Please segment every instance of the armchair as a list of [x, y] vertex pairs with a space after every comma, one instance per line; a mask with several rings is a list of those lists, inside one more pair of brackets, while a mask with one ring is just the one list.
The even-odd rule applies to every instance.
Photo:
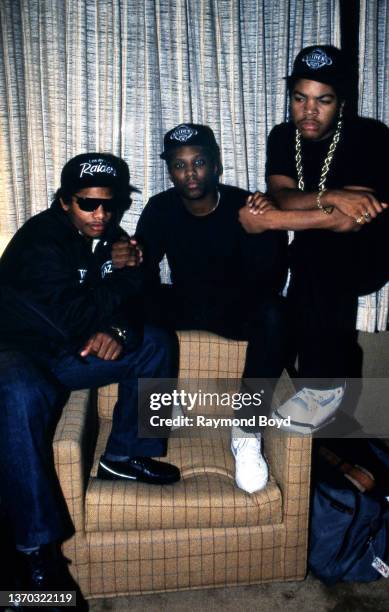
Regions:
[[[57, 427], [54, 443], [54, 452], [58, 476], [75, 526], [75, 534], [64, 546], [64, 552], [72, 561], [71, 568], [86, 597], [106, 597], [126, 594], [303, 579], [306, 571], [311, 450], [311, 438], [286, 433], [269, 427], [265, 434], [265, 451], [271, 470], [270, 482], [263, 491], [249, 495], [236, 487], [229, 432], [221, 429], [187, 438], [172, 431], [167, 460], [181, 467], [182, 481], [171, 486], [152, 486], [137, 482], [105, 481], [96, 478], [97, 463], [110, 430], [110, 421], [116, 396], [116, 384], [98, 389], [97, 404], [91, 405], [88, 391], [73, 392]], [[214, 378], [239, 379], [243, 370], [246, 342], [225, 339], [207, 332], [179, 332], [180, 350], [180, 377], [194, 379]], [[277, 386], [274, 402], [281, 403], [295, 391], [285, 371]]]

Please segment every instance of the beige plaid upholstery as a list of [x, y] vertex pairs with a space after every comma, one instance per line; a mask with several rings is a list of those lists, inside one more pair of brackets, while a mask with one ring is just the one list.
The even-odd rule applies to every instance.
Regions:
[[[194, 385], [197, 389], [196, 381], [204, 379], [240, 379], [244, 366], [247, 341], [233, 341], [204, 331], [186, 331], [178, 333], [180, 345], [180, 365], [179, 374], [180, 378], [187, 383], [188, 379], [194, 381]], [[117, 395], [117, 384], [104, 387], [99, 389], [98, 411], [101, 418], [112, 418], [112, 414]]]
[[[73, 393], [57, 428], [54, 447], [58, 475], [76, 528], [76, 535], [66, 544], [65, 552], [73, 561], [73, 571], [86, 595], [91, 597], [112, 596], [121, 594], [299, 579], [305, 576], [306, 564], [311, 441], [309, 437], [293, 436], [272, 428], [266, 431], [265, 450], [271, 469], [271, 479], [265, 490], [253, 495], [246, 494], [235, 486], [233, 461], [229, 448], [229, 432], [221, 429], [185, 437], [172, 433], [167, 459], [180, 467], [183, 480], [172, 486], [157, 487], [138, 483], [100, 481], [95, 477], [98, 459], [105, 446], [117, 390], [115, 384], [98, 391], [98, 418], [92, 404], [88, 409], [86, 392]], [[243, 369], [246, 343], [228, 340], [206, 332], [180, 332], [180, 378], [194, 380], [216, 378], [238, 380]], [[279, 404], [294, 392], [291, 382], [285, 373], [279, 382], [274, 401]], [[99, 431], [96, 446], [94, 432], [98, 423]]]
[[[86, 494], [86, 531], [91, 532], [156, 529], [177, 529], [197, 527], [231, 527], [270, 524], [281, 521], [282, 514], [280, 489], [273, 479], [263, 492], [249, 496], [235, 486], [233, 458], [229, 450], [230, 438], [229, 431], [221, 435], [217, 429], [212, 435], [204, 438], [171, 437], [167, 459], [181, 469], [182, 480], [173, 486], [153, 487], [141, 483], [109, 482], [92, 478]], [[110, 428], [106, 422], [104, 428], [104, 435], [100, 432], [101, 444], [96, 454], [96, 465], [104, 447], [104, 438], [108, 435]]]

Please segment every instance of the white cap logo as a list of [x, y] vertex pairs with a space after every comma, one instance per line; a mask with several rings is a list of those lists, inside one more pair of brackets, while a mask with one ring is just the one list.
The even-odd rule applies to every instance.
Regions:
[[170, 138], [172, 140], [176, 140], [180, 142], [186, 142], [193, 136], [197, 135], [198, 131], [197, 130], [190, 127], [187, 125], [183, 124], [174, 129], [175, 130], [171, 133]]
[[332, 65], [332, 59], [322, 50], [317, 48], [312, 51], [308, 54], [303, 57], [302, 61], [306, 63], [309, 68], [313, 70], [317, 70], [326, 66]]
[[115, 168], [110, 165], [106, 163], [101, 159], [94, 159], [87, 162], [80, 164], [80, 177], [81, 179], [84, 175], [93, 176], [96, 174], [106, 174], [114, 176], [118, 175], [117, 174]]

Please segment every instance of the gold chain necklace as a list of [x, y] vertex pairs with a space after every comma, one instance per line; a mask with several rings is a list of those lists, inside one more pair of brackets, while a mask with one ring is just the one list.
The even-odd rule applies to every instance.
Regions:
[[[327, 177], [334, 154], [341, 135], [342, 123], [342, 119], [339, 117], [336, 130], [333, 137], [326, 157], [322, 167], [318, 186], [319, 196], [325, 191], [325, 185]], [[297, 128], [296, 130], [295, 137], [295, 159], [298, 182], [298, 188], [304, 192], [305, 187], [302, 164], [302, 154], [301, 135]], [[330, 206], [325, 208], [331, 208]]]

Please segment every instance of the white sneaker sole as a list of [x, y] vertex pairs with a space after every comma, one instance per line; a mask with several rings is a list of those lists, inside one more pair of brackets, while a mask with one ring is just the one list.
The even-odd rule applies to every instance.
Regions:
[[326, 420], [317, 425], [290, 420], [290, 426], [284, 424], [284, 420], [288, 417], [281, 415], [275, 408], [272, 413], [270, 418], [275, 419], [282, 419], [280, 425], [276, 427], [284, 431], [291, 432], [295, 432], [307, 435], [309, 435], [325, 427], [331, 423], [336, 420], [336, 413], [332, 415]]

